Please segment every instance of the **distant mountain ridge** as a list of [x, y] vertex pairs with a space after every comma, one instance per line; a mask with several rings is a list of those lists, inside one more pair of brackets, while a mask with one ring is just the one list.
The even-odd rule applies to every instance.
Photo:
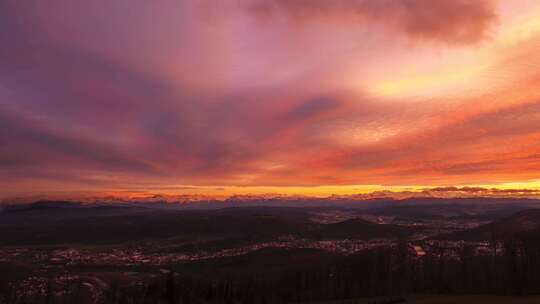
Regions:
[[[15, 201], [5, 200], [0, 203], [0, 208], [6, 209], [19, 208], [24, 208], [23, 206], [63, 207], [67, 208], [75, 206], [109, 205], [144, 206], [149, 207], [179, 209], [209, 209], [250, 206], [268, 206], [315, 207], [331, 207], [335, 206], [355, 208], [372, 207], [381, 207], [381, 213], [385, 207], [395, 207], [404, 210], [422, 207], [433, 208], [444, 206], [477, 205], [481, 206], [489, 204], [494, 205], [500, 204], [540, 206], [540, 199], [524, 198], [493, 198], [485, 197], [463, 198], [441, 198], [413, 197], [398, 199], [387, 197], [377, 197], [361, 198], [354, 196], [335, 196], [324, 198], [297, 196], [234, 196], [224, 199], [214, 199], [206, 197], [199, 197], [183, 196], [171, 197], [167, 200], [160, 196], [153, 196], [152, 198], [138, 199], [122, 199], [113, 197], [103, 198], [95, 198], [84, 200], [60, 200], [52, 199], [28, 201]], [[448, 209], [453, 207], [443, 207]]]

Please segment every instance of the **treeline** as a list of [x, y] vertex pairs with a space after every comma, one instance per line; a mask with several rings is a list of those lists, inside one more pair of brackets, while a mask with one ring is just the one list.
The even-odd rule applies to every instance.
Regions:
[[38, 298], [26, 299], [10, 291], [7, 283], [0, 287], [0, 293], [4, 295], [0, 303], [92, 303], [96, 301], [104, 303], [162, 304], [247, 303], [251, 304], [307, 302], [365, 297], [396, 296], [415, 293], [497, 294], [518, 295], [540, 294], [540, 231], [526, 233], [506, 240], [493, 240], [493, 254], [478, 256], [471, 247], [463, 246], [452, 253], [443, 246], [418, 259], [404, 240], [394, 247], [365, 252], [352, 256], [320, 261], [299, 265], [292, 263], [285, 269], [270, 271], [262, 269], [250, 271], [222, 271], [186, 274], [177, 269], [138, 285], [124, 285], [112, 282], [105, 292], [95, 299], [81, 286], [75, 286], [73, 291], [62, 297], [49, 293]]

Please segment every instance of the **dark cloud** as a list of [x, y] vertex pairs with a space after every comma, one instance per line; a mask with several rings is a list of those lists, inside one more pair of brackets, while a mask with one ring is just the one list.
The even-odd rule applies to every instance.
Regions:
[[452, 192], [461, 191], [472, 192], [483, 191], [487, 190], [487, 189], [479, 187], [464, 187], [460, 188], [455, 186], [449, 186], [447, 187], [436, 187], [424, 190], [424, 191], [441, 192]]
[[301, 121], [307, 119], [330, 112], [338, 108], [341, 103], [333, 98], [317, 98], [315, 99], [309, 100], [301, 104], [293, 109], [286, 115], [285, 119], [295, 121]]
[[449, 186], [447, 187], [439, 187], [424, 189], [422, 192], [422, 194], [430, 196], [439, 196], [443, 197], [452, 196], [460, 196], [465, 197], [470, 196], [499, 197], [535, 197], [540, 195], [540, 190], [534, 189], [499, 189], [495, 188], [473, 187], [464, 186], [464, 187]]
[[377, 23], [403, 33], [413, 38], [445, 42], [451, 44], [468, 44], [475, 43], [483, 39], [488, 35], [490, 27], [496, 20], [494, 1], [488, 0], [348, 0], [254, 0], [251, 7], [255, 12], [264, 16], [272, 16], [282, 12], [301, 22], [308, 22], [312, 20], [319, 20], [337, 22], [357, 23], [358, 29], [362, 29], [366, 22]]

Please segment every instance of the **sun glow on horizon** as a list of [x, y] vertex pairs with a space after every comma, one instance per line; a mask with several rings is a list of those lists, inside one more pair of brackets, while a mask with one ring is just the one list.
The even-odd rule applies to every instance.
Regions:
[[19, 200], [28, 201], [42, 199], [97, 200], [103, 199], [110, 200], [135, 200], [157, 199], [174, 200], [183, 198], [202, 200], [206, 199], [217, 200], [224, 200], [233, 197], [262, 197], [271, 198], [280, 197], [284, 198], [291, 197], [318, 198], [323, 199], [335, 197], [349, 197], [358, 199], [381, 198], [387, 197], [397, 199], [415, 197], [438, 197], [442, 198], [451, 197], [509, 197], [540, 198], [540, 180], [532, 180], [534, 181], [494, 184], [421, 186], [417, 185], [392, 186], [374, 185], [362, 185], [292, 186], [210, 186], [180, 185], [156, 186], [145, 189], [112, 189], [104, 191], [50, 191], [31, 195], [23, 193], [9, 193], [0, 198], [5, 202], [10, 202]]

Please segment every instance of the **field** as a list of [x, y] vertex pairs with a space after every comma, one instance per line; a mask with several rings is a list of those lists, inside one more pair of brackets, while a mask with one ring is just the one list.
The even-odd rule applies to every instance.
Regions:
[[473, 295], [468, 296], [420, 296], [415, 299], [410, 303], [423, 304], [470, 304], [478, 304], [482, 303], [497, 304], [533, 304], [540, 303], [540, 296], [519, 297], [511, 296], [495, 296]]
[[[462, 296], [448, 295], [421, 295], [417, 296], [407, 297], [408, 302], [404, 303], [417, 304], [491, 304], [536, 304], [540, 303], [540, 296], [502, 296], [480, 295], [466, 295]], [[377, 302], [373, 299], [360, 299], [358, 300], [337, 301], [329, 302], [321, 302], [319, 303], [336, 304], [381, 304], [386, 303], [381, 299]]]

